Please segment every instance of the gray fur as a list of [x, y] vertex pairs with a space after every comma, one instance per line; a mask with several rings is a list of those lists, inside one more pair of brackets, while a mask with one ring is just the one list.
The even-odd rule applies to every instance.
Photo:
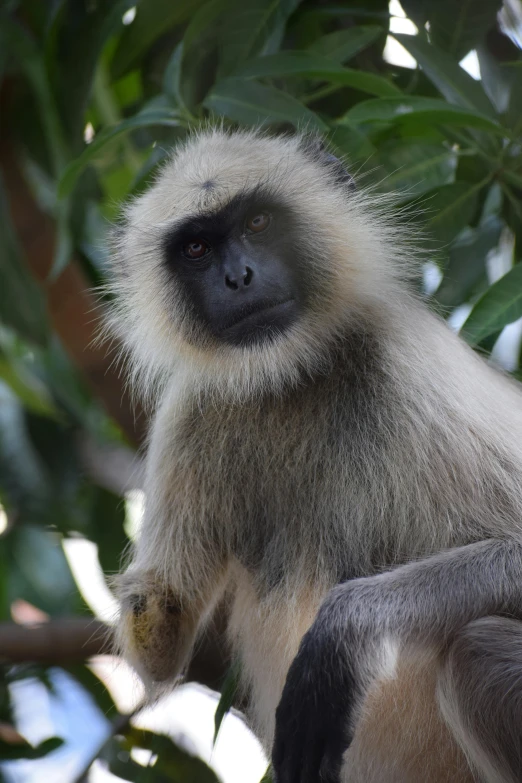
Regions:
[[[230, 642], [243, 663], [245, 687], [251, 691], [254, 724], [268, 748], [273, 737], [275, 712], [289, 665], [327, 592], [342, 580], [357, 578], [332, 593], [317, 622], [346, 590], [354, 597], [354, 613], [364, 628], [371, 624], [372, 645], [351, 644], [366, 687], [383, 671], [382, 644], [386, 638], [401, 649], [426, 646], [442, 657], [453, 636], [477, 618], [500, 611], [520, 615], [522, 472], [522, 398], [518, 387], [482, 361], [421, 303], [405, 283], [413, 252], [372, 195], [339, 186], [298, 140], [214, 131], [193, 140], [173, 158], [151, 190], [127, 209], [123, 234], [117, 238], [112, 289], [117, 296], [111, 323], [126, 343], [138, 378], [156, 409], [148, 454], [146, 519], [126, 574], [119, 579], [122, 608], [118, 642], [149, 683], [177, 676], [198, 631], [225, 590], [232, 596]], [[328, 274], [329, 289], [291, 332], [266, 348], [223, 348], [204, 335], [165, 273], [158, 254], [165, 231], [187, 214], [208, 208], [209, 198], [223, 204], [243, 187], [263, 180], [303, 210], [303, 240], [310, 248], [310, 276]], [[138, 634], [131, 602], [141, 593], [157, 595], [176, 596], [175, 633], [184, 634], [177, 657], [154, 632], [164, 626], [140, 611]], [[462, 713], [462, 689], [455, 646], [452, 685], [446, 680], [445, 714]], [[497, 744], [484, 750], [504, 782], [520, 757]], [[483, 728], [471, 718], [455, 735], [467, 753], [473, 742], [485, 743]], [[361, 626], [347, 618], [343, 599], [341, 627], [362, 638]], [[508, 667], [507, 678], [490, 694], [493, 713], [514, 669]], [[388, 574], [381, 571], [407, 563]]]

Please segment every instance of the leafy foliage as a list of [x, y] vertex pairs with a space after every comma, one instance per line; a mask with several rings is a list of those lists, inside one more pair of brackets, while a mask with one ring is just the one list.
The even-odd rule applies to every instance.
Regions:
[[[506, 325], [522, 317], [522, 96], [519, 77], [522, 60], [514, 31], [501, 28], [498, 15], [502, 0], [403, 0], [402, 7], [418, 29], [418, 34], [393, 33], [387, 0], [342, 0], [334, 4], [308, 0], [97, 0], [93, 2], [6, 0], [0, 12], [0, 72], [5, 80], [1, 94], [4, 183], [0, 192], [0, 502], [9, 523], [0, 540], [0, 620], [9, 620], [13, 600], [22, 598], [53, 617], [70, 612], [88, 612], [61, 547], [67, 538], [79, 535], [97, 544], [104, 574], [114, 573], [127, 540], [121, 489], [109, 488], [85, 467], [84, 445], [93, 440], [101, 450], [127, 447], [129, 434], [118, 429], [104, 408], [105, 400], [78, 369], [78, 314], [70, 313], [70, 328], [56, 332], [65, 302], [48, 287], [65, 279], [72, 262], [93, 285], [102, 281], [107, 254], [107, 221], [115, 219], [121, 199], [143, 191], [166, 155], [193, 130], [215, 120], [228, 125], [264, 126], [274, 132], [305, 128], [328, 136], [334, 153], [344, 156], [362, 186], [372, 186], [377, 193], [395, 193], [399, 220], [405, 208], [437, 267], [436, 283], [423, 293], [443, 316], [469, 310], [462, 335], [487, 354]], [[133, 730], [111, 738], [100, 752], [114, 772], [129, 781], [214, 780], [213, 772], [162, 737]], [[13, 155], [33, 198], [52, 226], [52, 274], [38, 273], [38, 254], [50, 240], [31, 237], [31, 218], [24, 218], [28, 203], [12, 176]], [[66, 669], [106, 713], [117, 713], [109, 693], [87, 667], [74, 663]], [[390, 63], [383, 54], [390, 34], [417, 60], [416, 70]], [[0, 748], [0, 759], [53, 753], [53, 739], [36, 748], [23, 743]], [[0, 677], [0, 720], [13, 725], [9, 667]], [[477, 50], [483, 79], [475, 80], [458, 63], [471, 50]], [[216, 718], [216, 730], [233, 701], [234, 671], [227, 682]], [[146, 769], [128, 754], [133, 747], [152, 750], [158, 760]], [[46, 667], [21, 670], [46, 680]]]

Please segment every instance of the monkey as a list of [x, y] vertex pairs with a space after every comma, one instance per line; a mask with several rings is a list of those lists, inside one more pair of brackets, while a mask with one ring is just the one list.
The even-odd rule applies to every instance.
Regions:
[[249, 698], [249, 720], [272, 759], [275, 783], [427, 783], [512, 782], [522, 780], [522, 397], [518, 386], [467, 346], [423, 300], [415, 284], [418, 241], [396, 215], [393, 204], [355, 182], [322, 142], [303, 134], [283, 135], [209, 128], [178, 145], [150, 188], [125, 207], [113, 243], [109, 289], [113, 295], [108, 326], [122, 340], [128, 359], [131, 385], [150, 403], [153, 414], [147, 450], [144, 519], [128, 565], [115, 581], [121, 608], [116, 634], [118, 647], [155, 694], [182, 678], [197, 640], [220, 600], [229, 601], [228, 644], [240, 662], [243, 693]]

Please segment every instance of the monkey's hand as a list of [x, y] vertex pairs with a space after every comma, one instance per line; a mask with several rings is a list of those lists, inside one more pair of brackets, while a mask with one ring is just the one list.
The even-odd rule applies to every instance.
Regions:
[[117, 645], [124, 656], [134, 667], [150, 689], [156, 689], [159, 684], [171, 681], [181, 674], [189, 659], [201, 614], [203, 608], [193, 601], [181, 601], [153, 572], [143, 572], [131, 569], [117, 578], [115, 583], [120, 602], [120, 616], [116, 634]]
[[382, 666], [379, 650], [381, 639], [374, 624], [371, 610], [372, 600], [370, 594], [374, 588], [373, 577], [346, 583], [332, 591], [323, 604], [312, 626], [303, 638], [297, 655], [290, 667], [280, 703], [277, 709], [273, 762], [276, 783], [339, 783], [343, 754], [350, 744], [356, 719], [368, 688]]

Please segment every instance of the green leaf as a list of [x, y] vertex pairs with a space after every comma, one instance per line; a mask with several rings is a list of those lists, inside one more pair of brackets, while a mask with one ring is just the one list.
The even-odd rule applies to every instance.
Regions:
[[56, 238], [53, 262], [49, 277], [51, 281], [55, 281], [70, 261], [73, 251], [73, 239], [69, 221], [70, 203], [70, 199], [65, 199], [58, 203], [56, 226]]
[[499, 114], [505, 112], [508, 106], [511, 89], [514, 79], [514, 73], [509, 69], [504, 67], [489, 50], [485, 44], [477, 46], [477, 54], [479, 62], [482, 86], [488, 97]]
[[475, 345], [489, 335], [522, 317], [522, 264], [518, 264], [499, 280], [491, 286], [475, 305], [463, 326], [461, 331], [462, 335], [470, 345]]
[[59, 183], [59, 195], [63, 197], [70, 193], [74, 184], [79, 176], [83, 171], [109, 143], [118, 137], [137, 129], [158, 126], [177, 127], [183, 123], [178, 113], [173, 110], [162, 109], [164, 110], [152, 110], [144, 111], [113, 126], [106, 128], [97, 134], [94, 139], [84, 150], [82, 154], [67, 167]]
[[216, 85], [204, 101], [204, 106], [237, 122], [249, 125], [261, 125], [285, 122], [290, 123], [297, 127], [305, 127], [322, 131], [327, 129], [326, 124], [314, 113], [296, 99], [284, 92], [275, 88], [261, 85], [255, 82], [247, 82], [237, 79], [230, 79]]
[[497, 14], [502, 5], [502, 0], [446, 0], [437, 0], [431, 6], [429, 17], [430, 28], [430, 38], [433, 43], [449, 53], [458, 61], [484, 39], [485, 35], [491, 27], [495, 26]]
[[338, 31], [322, 36], [314, 41], [308, 48], [308, 51], [316, 55], [323, 56], [330, 60], [340, 64], [354, 57], [357, 53], [365, 48], [384, 33], [383, 27], [375, 26], [360, 26], [352, 28]]
[[266, 771], [261, 780], [260, 783], [273, 783], [273, 782], [272, 768], [270, 764]]
[[376, 149], [367, 136], [358, 129], [347, 126], [339, 125], [333, 125], [330, 137], [330, 140], [337, 154], [341, 156], [346, 156], [351, 163], [367, 159], [375, 153]]
[[215, 712], [214, 723], [215, 729], [213, 739], [213, 744], [215, 744], [218, 736], [222, 721], [233, 705], [239, 689], [241, 670], [239, 661], [235, 661], [230, 667], [227, 673], [221, 692], [221, 696]]
[[54, 24], [49, 31], [50, 40], [46, 42], [46, 64], [60, 112], [62, 124], [66, 129], [71, 148], [76, 150], [81, 143], [82, 132], [85, 122], [85, 114], [93, 86], [94, 76], [106, 43], [117, 32], [123, 29], [122, 16], [133, 4], [135, 0], [113, 0], [110, 2], [80, 3], [75, 6], [68, 2], [64, 4], [63, 12], [55, 16]]
[[[508, 106], [506, 114], [506, 122], [508, 126], [514, 128], [519, 134], [522, 129], [522, 80], [520, 77], [520, 71], [515, 68], [516, 63], [512, 63], [509, 68], [505, 66], [502, 68], [507, 72], [506, 77], [511, 86]], [[522, 65], [522, 61], [517, 64]]]
[[42, 742], [34, 748], [33, 754], [30, 758], [41, 758], [56, 750], [64, 744], [64, 740], [59, 737], [50, 737]]
[[121, 498], [109, 491], [100, 487], [94, 487], [93, 492], [93, 502], [90, 511], [90, 528], [89, 532], [94, 541], [98, 546], [98, 556], [101, 567], [106, 574], [115, 574], [121, 569], [123, 553], [128, 543], [124, 530], [125, 510]]
[[89, 694], [103, 714], [108, 720], [112, 720], [119, 714], [110, 692], [103, 681], [99, 679], [93, 671], [86, 664], [71, 664], [64, 668]]
[[442, 281], [433, 298], [443, 307], [452, 308], [468, 301], [481, 281], [486, 279], [486, 260], [489, 252], [498, 245], [503, 224], [496, 217], [491, 216], [481, 225], [475, 229], [467, 228], [450, 247]]
[[498, 123], [486, 116], [474, 110], [457, 106], [438, 99], [427, 98], [419, 96], [402, 96], [390, 98], [372, 99], [358, 103], [345, 114], [339, 121], [355, 125], [376, 121], [383, 122], [403, 123], [411, 121], [423, 121], [432, 125], [435, 123], [474, 127], [500, 134], [505, 134], [504, 130]]
[[376, 154], [368, 160], [365, 167], [369, 178], [373, 181], [378, 192], [385, 193], [403, 193], [404, 200], [414, 198], [442, 185], [449, 184], [453, 179], [457, 157], [451, 150], [442, 145], [433, 144], [413, 143], [407, 140], [399, 142], [391, 142], [381, 145]]
[[0, 383], [0, 487], [5, 497], [23, 520], [46, 518], [46, 506], [49, 500], [48, 476], [27, 431], [26, 420], [20, 401], [4, 383]]
[[401, 5], [407, 17], [415, 23], [419, 29], [423, 27], [428, 19], [433, 0], [402, 0]]
[[131, 748], [143, 748], [151, 751], [158, 756], [157, 762], [154, 766], [154, 770], [165, 774], [171, 783], [219, 783], [217, 776], [209, 766], [202, 760], [189, 754], [176, 745], [169, 737], [144, 730], [130, 728], [125, 733], [126, 744]]
[[0, 321], [15, 328], [25, 338], [30, 341], [41, 344], [45, 343], [48, 330], [44, 301], [41, 291], [34, 279], [26, 268], [14, 233], [9, 208], [2, 182], [0, 178]]
[[219, 37], [220, 63], [218, 74], [220, 79], [230, 76], [237, 66], [249, 58], [259, 54], [271, 54], [279, 48], [284, 32], [285, 26], [289, 16], [297, 7], [301, 0], [250, 0], [246, 3], [242, 0], [235, 0], [234, 4], [229, 13], [225, 16]]
[[457, 182], [440, 187], [427, 195], [424, 205], [429, 217], [426, 223], [426, 228], [433, 237], [440, 243], [448, 243], [457, 236], [460, 231], [469, 224], [477, 209], [479, 191], [486, 185], [488, 181], [484, 181], [475, 185], [462, 182]]
[[49, 82], [43, 57], [36, 43], [29, 35], [24, 28], [5, 13], [0, 13], [0, 49], [4, 48], [13, 54], [31, 86], [39, 111], [39, 118], [43, 127], [47, 146], [52, 163], [54, 174], [58, 176], [62, 171], [69, 156], [68, 150], [56, 105], [53, 91]]
[[447, 53], [430, 44], [421, 37], [401, 34], [394, 34], [394, 36], [418, 62], [429, 79], [449, 102], [470, 109], [475, 110], [493, 119], [495, 118], [495, 112], [480, 83], [476, 81]]
[[382, 77], [367, 72], [335, 66], [328, 58], [310, 54], [306, 52], [282, 52], [274, 55], [259, 58], [250, 61], [233, 73], [234, 78], [241, 79], [268, 77], [295, 76], [316, 79], [338, 85], [353, 87], [364, 92], [381, 96], [396, 96], [400, 94], [400, 90], [393, 83]]
[[62, 746], [64, 741], [58, 737], [51, 737], [41, 743], [36, 747], [27, 742], [10, 743], [0, 740], [0, 758], [2, 762], [21, 760], [33, 760], [42, 758]]
[[11, 594], [28, 601], [47, 613], [58, 616], [77, 611], [80, 604], [79, 594], [60, 544], [59, 536], [36, 526], [20, 524], [11, 533], [11, 561], [10, 566]]
[[181, 90], [181, 71], [183, 55], [183, 42], [181, 42], [174, 50], [165, 70], [163, 78], [163, 92], [178, 106], [183, 109], [185, 108]]
[[192, 16], [184, 34], [183, 43], [185, 52], [189, 51], [192, 46], [211, 32], [214, 34], [219, 32], [221, 23], [236, 0], [210, 0], [209, 2], [205, 2]]
[[167, 32], [176, 26], [184, 23], [194, 15], [199, 7], [203, 6], [203, 0], [175, 0], [171, 3], [164, 0], [145, 0], [136, 4], [137, 8], [136, 16], [133, 22], [125, 28], [120, 39], [111, 64], [111, 74], [113, 78], [118, 79], [134, 66], [148, 51], [153, 43]]
[[0, 352], [0, 379], [8, 385], [25, 407], [38, 415], [56, 417], [58, 412], [44, 384], [21, 363], [17, 362]]

